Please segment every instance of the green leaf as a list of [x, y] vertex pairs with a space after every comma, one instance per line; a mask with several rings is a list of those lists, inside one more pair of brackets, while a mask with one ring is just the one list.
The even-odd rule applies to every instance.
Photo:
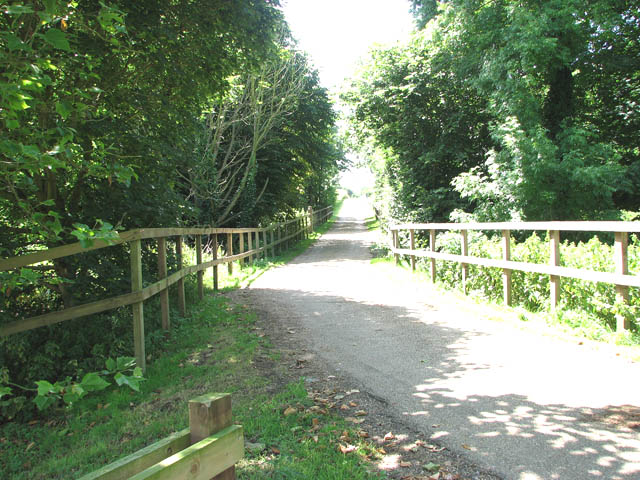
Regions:
[[8, 5], [4, 7], [3, 12], [10, 15], [19, 15], [27, 13], [33, 13], [33, 11], [32, 7], [28, 6], [20, 5]]
[[52, 28], [47, 31], [44, 35], [45, 40], [54, 47], [61, 50], [67, 51], [71, 51], [70, 45], [64, 32], [56, 28]]
[[54, 386], [49, 382], [45, 380], [41, 380], [43, 381], [37, 381], [35, 382], [38, 388], [37, 391], [39, 396], [42, 396], [55, 392]]
[[106, 381], [97, 373], [92, 372], [85, 375], [80, 383], [81, 387], [88, 392], [104, 390], [110, 383]]
[[117, 370], [119, 371], [123, 371], [128, 370], [136, 366], [136, 361], [134, 357], [118, 357], [117, 360]]
[[133, 391], [139, 392], [140, 379], [135, 377], [125, 375], [119, 372], [113, 377], [118, 385], [119, 386], [126, 385], [130, 387]]
[[56, 399], [52, 397], [48, 396], [43, 396], [39, 395], [34, 398], [33, 402], [37, 405], [38, 410], [40, 410], [40, 411], [44, 410], [55, 403]]
[[55, 0], [43, 0], [43, 3], [45, 7], [47, 13], [52, 14], [56, 13], [56, 7], [57, 1]]
[[11, 394], [12, 390], [10, 387], [6, 386], [0, 386], [0, 399], [4, 396]]
[[60, 102], [56, 102], [56, 111], [65, 121], [68, 117], [72, 113], [73, 109], [72, 105], [68, 102], [64, 101]]
[[105, 363], [106, 365], [107, 370], [110, 372], [114, 372], [116, 369], [116, 363], [114, 359], [110, 358], [108, 358]]
[[430, 472], [436, 472], [440, 469], [440, 465], [432, 462], [429, 463], [423, 466], [424, 469]]

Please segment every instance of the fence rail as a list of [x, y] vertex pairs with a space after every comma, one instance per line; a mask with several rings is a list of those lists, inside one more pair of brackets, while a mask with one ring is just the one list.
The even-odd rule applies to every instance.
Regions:
[[[177, 283], [178, 293], [178, 308], [181, 314], [185, 315], [184, 277], [196, 273], [197, 277], [199, 298], [203, 299], [203, 276], [206, 269], [213, 268], [214, 290], [218, 289], [218, 266], [226, 263], [231, 274], [233, 269], [233, 262], [251, 262], [254, 258], [274, 256], [288, 246], [292, 240], [300, 240], [314, 230], [315, 226], [326, 222], [334, 212], [332, 206], [315, 211], [310, 208], [307, 213], [292, 219], [260, 228], [152, 228], [132, 230], [121, 233], [117, 239], [110, 243], [98, 240], [88, 248], [76, 243], [0, 260], [0, 271], [6, 271], [117, 245], [129, 244], [131, 267], [131, 292], [124, 294], [16, 321], [0, 326], [0, 336], [6, 336], [125, 306], [132, 306], [133, 313], [134, 347], [137, 363], [144, 371], [145, 366], [143, 302], [159, 293], [163, 327], [166, 331], [170, 328], [168, 288]], [[143, 287], [142, 266], [142, 240], [157, 240], [158, 280]], [[195, 238], [196, 264], [187, 266], [183, 265], [183, 239], [187, 235]], [[168, 238], [175, 238], [178, 270], [167, 275], [167, 242]], [[207, 261], [202, 260], [202, 236], [209, 236], [212, 242], [212, 259]], [[226, 236], [226, 251], [223, 257], [217, 258], [218, 238], [222, 235]], [[239, 245], [239, 252], [233, 253], [234, 237]]]
[[231, 398], [229, 394], [214, 394], [201, 396], [189, 401], [189, 428], [173, 434], [128, 456], [101, 468], [80, 478], [79, 480], [102, 480], [147, 479], [151, 480], [183, 478], [196, 479], [235, 479], [235, 464], [242, 458], [244, 451], [243, 430], [240, 425], [232, 425]]
[[[627, 257], [629, 233], [640, 233], [640, 222], [617, 222], [613, 221], [599, 222], [555, 222], [504, 222], [482, 223], [438, 223], [424, 224], [412, 223], [392, 225], [390, 229], [392, 236], [391, 250], [397, 264], [401, 255], [409, 256], [412, 268], [415, 271], [415, 257], [430, 258], [430, 270], [432, 283], [436, 280], [436, 259], [461, 263], [462, 279], [462, 290], [466, 293], [466, 283], [468, 276], [468, 264], [503, 269], [503, 297], [505, 305], [511, 305], [511, 274], [513, 270], [531, 273], [546, 274], [550, 275], [550, 303], [552, 308], [556, 307], [560, 297], [560, 277], [566, 277], [615, 285], [617, 298], [627, 304], [629, 287], [640, 287], [640, 277], [629, 274]], [[616, 272], [612, 273], [560, 266], [560, 231], [585, 232], [613, 232], [615, 237], [614, 259]], [[511, 261], [511, 231], [532, 231], [543, 230], [549, 232], [550, 264], [539, 264]], [[502, 232], [502, 260], [468, 256], [468, 230], [497, 230]], [[436, 232], [441, 231], [460, 231], [461, 255], [438, 252], [436, 245]], [[429, 249], [415, 249], [415, 231], [429, 231]], [[401, 248], [399, 231], [409, 231], [410, 248]], [[617, 322], [617, 330], [621, 331], [629, 328], [629, 319], [618, 315]]]

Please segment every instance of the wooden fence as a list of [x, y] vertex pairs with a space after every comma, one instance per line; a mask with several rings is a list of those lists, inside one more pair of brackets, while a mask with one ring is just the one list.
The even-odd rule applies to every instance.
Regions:
[[[499, 268], [503, 269], [503, 298], [506, 305], [511, 305], [511, 274], [512, 270], [550, 275], [550, 301], [552, 308], [556, 307], [560, 297], [560, 277], [566, 277], [615, 285], [618, 299], [628, 303], [628, 287], [640, 287], [640, 276], [628, 275], [627, 249], [629, 233], [640, 233], [640, 222], [599, 222], [581, 221], [579, 222], [519, 222], [406, 224], [392, 225], [390, 229], [392, 236], [392, 250], [397, 265], [400, 255], [409, 255], [413, 271], [415, 268], [415, 257], [423, 257], [430, 258], [430, 270], [432, 283], [436, 280], [436, 259], [461, 263], [462, 274], [462, 289], [466, 294], [466, 282], [468, 275], [468, 264]], [[560, 266], [560, 231], [585, 232], [613, 232], [615, 236], [615, 273], [611, 273]], [[547, 231], [549, 235], [550, 263], [546, 265], [511, 261], [511, 231], [534, 231]], [[468, 230], [497, 230], [502, 232], [502, 260], [468, 256]], [[460, 232], [461, 255], [451, 254], [437, 251], [436, 242], [436, 234], [439, 230]], [[429, 231], [429, 249], [415, 250], [415, 231]], [[399, 231], [408, 231], [409, 235], [410, 248], [400, 248]], [[629, 328], [629, 319], [619, 316], [617, 320], [617, 330], [621, 331]]]
[[[233, 270], [233, 262], [251, 262], [254, 258], [273, 256], [288, 247], [290, 243], [301, 239], [313, 231], [315, 226], [327, 221], [333, 213], [333, 206], [315, 211], [311, 209], [305, 214], [290, 220], [260, 228], [155, 228], [131, 230], [121, 233], [118, 239], [110, 243], [95, 241], [93, 245], [87, 248], [78, 243], [66, 245], [6, 259], [0, 259], [0, 271], [12, 270], [73, 255], [126, 243], [129, 244], [131, 268], [131, 292], [121, 295], [29, 318], [19, 320], [0, 326], [0, 336], [5, 336], [130, 305], [133, 310], [134, 347], [137, 364], [144, 370], [146, 366], [143, 302], [153, 296], [159, 294], [163, 329], [168, 330], [170, 326], [168, 288], [177, 283], [178, 293], [178, 308], [181, 315], [185, 314], [184, 278], [188, 275], [197, 273], [198, 296], [203, 299], [203, 276], [206, 269], [213, 267], [214, 290], [218, 289], [218, 266], [226, 263], [230, 274]], [[157, 243], [158, 280], [143, 288], [141, 241], [155, 239]], [[183, 244], [185, 235], [195, 238], [196, 265], [183, 266]], [[167, 239], [175, 239], [178, 270], [171, 274], [167, 275]], [[210, 237], [212, 245], [212, 258], [209, 262], [202, 259], [202, 236]], [[226, 251], [223, 257], [217, 258], [219, 236], [226, 236]], [[234, 241], [239, 248], [237, 253], [233, 251]]]
[[235, 480], [235, 465], [243, 456], [244, 449], [243, 430], [240, 425], [232, 425], [231, 398], [230, 394], [207, 394], [189, 401], [189, 428], [173, 434], [128, 456], [80, 478], [79, 480], [170, 480], [178, 478], [187, 478], [195, 480]]

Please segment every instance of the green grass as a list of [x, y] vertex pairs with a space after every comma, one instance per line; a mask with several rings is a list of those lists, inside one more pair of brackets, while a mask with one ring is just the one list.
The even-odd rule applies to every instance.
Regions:
[[[338, 415], [314, 405], [302, 381], [289, 385], [275, 395], [270, 395], [272, 379], [257, 367], [258, 362], [277, 362], [281, 354], [255, 332], [255, 316], [249, 309], [231, 303], [223, 296], [213, 296], [209, 290], [205, 299], [192, 305], [186, 318], [172, 317], [172, 328], [166, 339], [155, 340], [154, 359], [149, 363], [145, 381], [139, 394], [128, 389], [109, 390], [85, 399], [70, 410], [50, 411], [29, 422], [11, 422], [0, 425], [0, 478], [23, 479], [66, 479], [81, 476], [188, 426], [187, 401], [207, 392], [232, 392], [234, 422], [243, 425], [246, 440], [264, 445], [264, 451], [248, 451], [237, 467], [238, 477], [248, 479], [270, 478], [367, 479], [380, 478], [364, 457], [376, 457], [375, 449], [362, 440], [356, 443], [357, 451], [346, 456], [337, 449], [343, 430], [351, 430]], [[221, 284], [225, 290], [248, 282], [274, 265], [282, 264], [304, 251], [319, 235], [330, 227], [330, 223], [321, 226], [313, 238], [303, 241], [274, 259], [241, 270], [236, 267], [235, 276], [221, 275]], [[289, 407], [296, 408], [295, 413], [286, 416], [282, 413]]]

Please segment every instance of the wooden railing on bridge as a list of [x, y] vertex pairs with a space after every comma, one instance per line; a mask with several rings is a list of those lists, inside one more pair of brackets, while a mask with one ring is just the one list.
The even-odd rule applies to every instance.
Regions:
[[[511, 274], [512, 270], [550, 275], [550, 301], [552, 308], [556, 307], [560, 297], [560, 277], [566, 277], [615, 285], [617, 297], [624, 302], [628, 302], [628, 287], [640, 287], [640, 276], [628, 275], [627, 249], [629, 233], [640, 233], [640, 222], [592, 221], [519, 222], [399, 224], [391, 226], [392, 244], [391, 248], [397, 265], [400, 255], [410, 256], [411, 267], [415, 271], [415, 257], [430, 258], [430, 270], [432, 283], [436, 280], [436, 259], [461, 263], [462, 269], [462, 289], [466, 294], [466, 284], [469, 264], [503, 269], [503, 296], [505, 305], [511, 305]], [[615, 236], [615, 273], [603, 272], [560, 266], [560, 231], [585, 232], [612, 232]], [[511, 261], [511, 231], [535, 231], [548, 231], [550, 242], [550, 262], [548, 265]], [[496, 230], [502, 232], [502, 260], [468, 256], [468, 230]], [[439, 252], [436, 248], [436, 231], [460, 231], [461, 255]], [[415, 231], [429, 231], [429, 249], [415, 249]], [[410, 248], [400, 248], [399, 234], [401, 230], [409, 231]], [[617, 320], [617, 331], [629, 329], [629, 319], [619, 316]]]
[[[232, 262], [251, 262], [254, 258], [272, 256], [288, 246], [291, 241], [300, 239], [314, 230], [315, 226], [326, 222], [334, 212], [332, 206], [315, 211], [311, 209], [305, 214], [289, 220], [261, 228], [154, 228], [130, 230], [119, 234], [119, 238], [109, 243], [97, 240], [89, 248], [76, 243], [34, 252], [29, 254], [0, 260], [0, 271], [6, 271], [125, 243], [129, 243], [131, 267], [131, 292], [97, 301], [76, 306], [29, 318], [19, 320], [0, 326], [0, 336], [5, 336], [130, 305], [133, 310], [134, 347], [137, 364], [144, 370], [146, 365], [143, 302], [160, 293], [160, 300], [163, 330], [170, 328], [168, 287], [177, 283], [178, 293], [178, 308], [181, 315], [185, 314], [184, 278], [188, 275], [197, 273], [198, 296], [203, 299], [203, 276], [206, 269], [213, 267], [214, 290], [218, 289], [218, 266], [226, 263], [231, 274], [233, 269]], [[143, 288], [141, 240], [157, 240], [158, 280]], [[186, 235], [195, 238], [196, 265], [183, 266], [183, 239]], [[167, 276], [167, 239], [175, 239], [178, 270]], [[212, 261], [202, 261], [202, 236], [209, 236], [212, 242]], [[217, 259], [218, 239], [221, 235], [226, 236], [226, 255]], [[236, 254], [233, 250], [234, 237], [240, 249]]]

